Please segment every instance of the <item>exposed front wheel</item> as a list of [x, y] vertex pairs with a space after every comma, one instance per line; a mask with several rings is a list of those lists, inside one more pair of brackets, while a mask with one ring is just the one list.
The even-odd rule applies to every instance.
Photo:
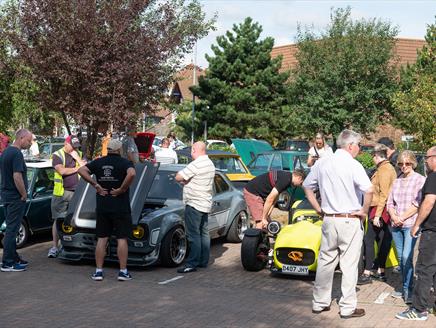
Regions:
[[268, 237], [264, 238], [263, 233], [260, 233], [256, 235], [245, 235], [242, 241], [241, 250], [241, 261], [243, 266], [245, 270], [250, 271], [259, 271], [263, 269], [267, 265], [268, 257], [269, 245], [264, 242], [267, 241]]
[[181, 226], [177, 226], [179, 227], [174, 227], [167, 233], [162, 241], [160, 255], [160, 259], [163, 266], [170, 267], [175, 267], [181, 264], [184, 260], [186, 256], [187, 252], [187, 245], [186, 234], [184, 230]]
[[227, 234], [227, 240], [230, 242], [239, 243], [243, 240], [244, 236], [244, 232], [248, 229], [249, 226], [248, 217], [247, 213], [245, 211], [241, 211], [234, 218]]
[[288, 211], [290, 209], [291, 205], [291, 196], [289, 192], [287, 191], [283, 191], [279, 196], [279, 198], [277, 202], [277, 208], [284, 211]]

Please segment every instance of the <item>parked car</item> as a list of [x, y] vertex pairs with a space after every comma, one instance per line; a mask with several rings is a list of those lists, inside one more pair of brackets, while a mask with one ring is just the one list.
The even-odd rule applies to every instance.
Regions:
[[[292, 209], [291, 222], [283, 226], [275, 220], [268, 225], [267, 232], [257, 229], [248, 229], [245, 234], [241, 248], [241, 261], [244, 268], [248, 271], [259, 271], [266, 267], [273, 273], [303, 276], [314, 275], [316, 271], [322, 233], [321, 229], [322, 225], [322, 220], [307, 201], [298, 201], [293, 204]], [[387, 268], [398, 265], [395, 253], [392, 246], [387, 261]], [[270, 239], [274, 239], [274, 243], [270, 244]]]
[[[214, 164], [217, 170], [219, 170], [226, 175], [235, 187], [239, 189], [243, 189], [249, 180], [250, 181], [254, 177], [242, 161], [239, 155], [234, 153], [225, 151], [217, 150], [207, 150], [207, 154]], [[186, 164], [192, 161], [191, 152], [191, 147], [187, 147], [176, 151], [178, 156], [178, 160], [179, 164]]]
[[[30, 162], [26, 162], [27, 168], [27, 175], [29, 183], [25, 214], [21, 222], [19, 230], [16, 240], [17, 248], [23, 247], [26, 243], [31, 235], [40, 232], [51, 230], [52, 225], [51, 214], [51, 201], [54, 183], [54, 170], [51, 164], [51, 160], [35, 160]], [[4, 234], [6, 228], [5, 219], [4, 206], [0, 204], [0, 235]]]
[[216, 150], [218, 148], [220, 149], [224, 149], [229, 147], [229, 145], [225, 141], [213, 139], [208, 139], [207, 141], [206, 139], [206, 144], [207, 148], [212, 148], [213, 146]]
[[[165, 266], [176, 266], [182, 263], [187, 253], [187, 246], [184, 219], [184, 205], [182, 201], [182, 185], [174, 181], [175, 174], [185, 166], [172, 164], [159, 166], [159, 163], [140, 163], [135, 166], [137, 174], [130, 190], [130, 195], [132, 214], [132, 232], [128, 240], [129, 253], [128, 258], [128, 265], [146, 266], [159, 262]], [[57, 221], [62, 247], [59, 257], [64, 260], [77, 261], [84, 259], [93, 259], [97, 240], [95, 234], [96, 219], [95, 208], [95, 190], [83, 181], [80, 181], [70, 206], [66, 221]], [[215, 175], [212, 213], [209, 214], [209, 229], [211, 238], [225, 236], [230, 242], [240, 242], [245, 231], [248, 227], [248, 217], [246, 205], [241, 192], [235, 189], [229, 180], [221, 173], [217, 171]], [[116, 250], [116, 242], [115, 238], [110, 238], [106, 254], [106, 261], [117, 261]]]
[[280, 150], [287, 150], [303, 152], [307, 153], [309, 151], [310, 147], [309, 143], [307, 140], [295, 139], [287, 139], [289, 140], [284, 140], [278, 144], [277, 149]]
[[44, 143], [39, 146], [40, 156], [41, 158], [45, 158], [49, 159], [53, 153], [60, 149], [64, 146], [64, 143], [62, 142], [58, 142], [54, 143]]

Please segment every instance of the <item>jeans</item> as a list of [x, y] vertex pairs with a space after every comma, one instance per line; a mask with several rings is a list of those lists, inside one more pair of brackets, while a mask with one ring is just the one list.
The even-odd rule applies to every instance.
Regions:
[[10, 202], [4, 203], [5, 215], [6, 229], [4, 234], [3, 245], [4, 248], [3, 253], [3, 257], [2, 261], [4, 266], [11, 266], [19, 259], [19, 255], [16, 251], [16, 239], [19, 229], [21, 221], [24, 215], [26, 206], [26, 202], [21, 200]]
[[404, 299], [406, 300], [412, 296], [413, 288], [413, 278], [414, 274], [413, 263], [413, 258], [414, 248], [417, 238], [413, 238], [410, 234], [411, 227], [406, 228], [398, 227], [392, 227], [392, 235], [395, 245], [397, 253], [399, 259], [403, 282], [403, 286], [402, 291]]
[[436, 288], [434, 281], [436, 274], [436, 232], [434, 231], [426, 230], [421, 234], [419, 248], [419, 252], [416, 267], [417, 278], [415, 287], [413, 293], [413, 307], [421, 312], [426, 311], [431, 305], [431, 296], [430, 289], [432, 285]]
[[192, 267], [194, 268], [198, 266], [203, 267], [207, 267], [210, 253], [210, 239], [208, 229], [208, 213], [201, 212], [186, 204], [185, 211], [185, 222], [188, 242], [190, 248], [188, 256], [185, 262], [186, 266]]

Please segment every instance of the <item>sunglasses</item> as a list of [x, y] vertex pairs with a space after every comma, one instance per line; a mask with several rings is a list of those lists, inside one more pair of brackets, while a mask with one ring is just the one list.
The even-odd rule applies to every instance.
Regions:
[[436, 155], [427, 155], [429, 156], [424, 156], [424, 159], [427, 160], [432, 157], [436, 156]]
[[398, 168], [399, 167], [403, 167], [404, 166], [409, 167], [413, 165], [413, 163], [407, 162], [404, 163], [401, 162], [397, 163]]

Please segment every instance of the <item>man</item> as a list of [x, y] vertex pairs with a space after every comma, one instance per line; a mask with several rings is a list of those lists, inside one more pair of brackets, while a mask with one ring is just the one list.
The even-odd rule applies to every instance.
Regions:
[[309, 167], [313, 166], [318, 159], [322, 157], [332, 155], [333, 153], [332, 149], [331, 148], [327, 143], [326, 145], [324, 134], [320, 132], [316, 134], [315, 138], [315, 142], [314, 146], [309, 149], [308, 154], [307, 164]]
[[32, 133], [25, 129], [17, 130], [14, 143], [6, 148], [0, 157], [0, 171], [1, 181], [0, 188], [1, 198], [4, 204], [6, 228], [3, 241], [3, 255], [1, 271], [6, 272], [17, 272], [26, 270], [28, 262], [20, 258], [16, 250], [16, 237], [23, 217], [25, 212], [28, 186], [27, 173], [27, 168], [21, 150], [30, 148], [32, 141]]
[[[338, 262], [342, 273], [342, 282], [341, 286], [342, 296], [339, 302], [341, 319], [365, 316], [365, 310], [356, 308], [357, 303], [356, 288], [358, 273], [358, 265], [363, 239], [363, 230], [361, 221], [365, 219], [372, 199], [373, 187], [362, 165], [354, 159], [359, 153], [360, 134], [350, 130], [343, 130], [337, 138], [338, 149], [333, 155], [319, 160], [317, 164], [312, 167], [311, 171], [303, 184], [306, 196], [311, 204], [318, 213], [323, 216], [322, 237], [313, 295], [312, 312], [316, 314], [330, 310], [332, 286], [334, 272]], [[317, 201], [314, 192], [318, 188], [321, 195], [321, 206]], [[363, 207], [361, 203], [362, 193], [363, 195]]]
[[[133, 279], [127, 269], [128, 247], [127, 239], [131, 232], [132, 221], [129, 194], [129, 187], [133, 181], [135, 176], [135, 170], [132, 162], [120, 157], [120, 153], [123, 143], [112, 138], [107, 145], [108, 155], [97, 159], [80, 168], [79, 173], [82, 178], [93, 186], [96, 190], [96, 211], [97, 215], [96, 234], [98, 239], [95, 252], [96, 264], [96, 272], [90, 277], [96, 281], [100, 281], [104, 279], [103, 268], [106, 247], [109, 237], [114, 233], [117, 240], [117, 253], [120, 265], [120, 270], [118, 276], [118, 281], [125, 281]], [[91, 178], [92, 173], [96, 176], [96, 181]]]
[[430, 172], [422, 189], [423, 200], [419, 208], [418, 216], [411, 231], [411, 236], [416, 238], [421, 227], [422, 233], [420, 238], [419, 251], [416, 267], [416, 272], [417, 278], [416, 285], [413, 291], [412, 306], [407, 310], [396, 315], [396, 318], [404, 320], [427, 320], [428, 316], [427, 310], [430, 306], [430, 289], [434, 283], [436, 276], [436, 206], [436, 146], [434, 146], [426, 152], [426, 163], [427, 167]]
[[156, 161], [161, 163], [162, 164], [177, 164], [178, 162], [177, 154], [173, 149], [169, 148], [170, 146], [170, 142], [168, 138], [163, 138], [161, 144], [161, 148], [155, 152], [155, 159]]
[[178, 273], [187, 273], [196, 271], [196, 267], [207, 267], [209, 259], [210, 247], [210, 239], [208, 229], [208, 213], [210, 213], [212, 207], [213, 185], [215, 173], [215, 168], [213, 163], [206, 154], [206, 146], [204, 142], [197, 142], [192, 145], [191, 154], [193, 161], [182, 170], [177, 173], [175, 179], [179, 182], [184, 185], [183, 192], [183, 201], [186, 206], [184, 215], [187, 237], [190, 247], [190, 251], [184, 266], [177, 270]]
[[129, 129], [128, 133], [123, 139], [122, 157], [123, 157], [130, 161], [134, 164], [138, 163], [140, 161], [138, 148], [135, 142], [136, 133], [133, 129]]
[[52, 230], [52, 246], [49, 250], [48, 255], [49, 258], [56, 258], [59, 252], [58, 247], [59, 239], [56, 226], [56, 220], [65, 218], [69, 204], [79, 181], [78, 170], [80, 167], [86, 164], [86, 162], [82, 160], [82, 153], [78, 150], [81, 145], [79, 139], [74, 135], [70, 135], [65, 140], [64, 147], [52, 154], [52, 165], [55, 170], [54, 177], [54, 186], [53, 195], [51, 203], [51, 207], [53, 223]]
[[170, 143], [170, 149], [174, 150], [178, 149], [181, 145], [181, 142], [178, 140], [174, 131], [172, 131], [168, 134], [167, 138], [169, 139]]
[[277, 199], [282, 192], [292, 186], [293, 187], [301, 186], [305, 177], [305, 174], [303, 170], [296, 170], [292, 173], [287, 171], [273, 171], [260, 175], [249, 181], [243, 191], [244, 197], [248, 207], [256, 228], [261, 229], [267, 226], [269, 217], [274, 207], [274, 205]]

